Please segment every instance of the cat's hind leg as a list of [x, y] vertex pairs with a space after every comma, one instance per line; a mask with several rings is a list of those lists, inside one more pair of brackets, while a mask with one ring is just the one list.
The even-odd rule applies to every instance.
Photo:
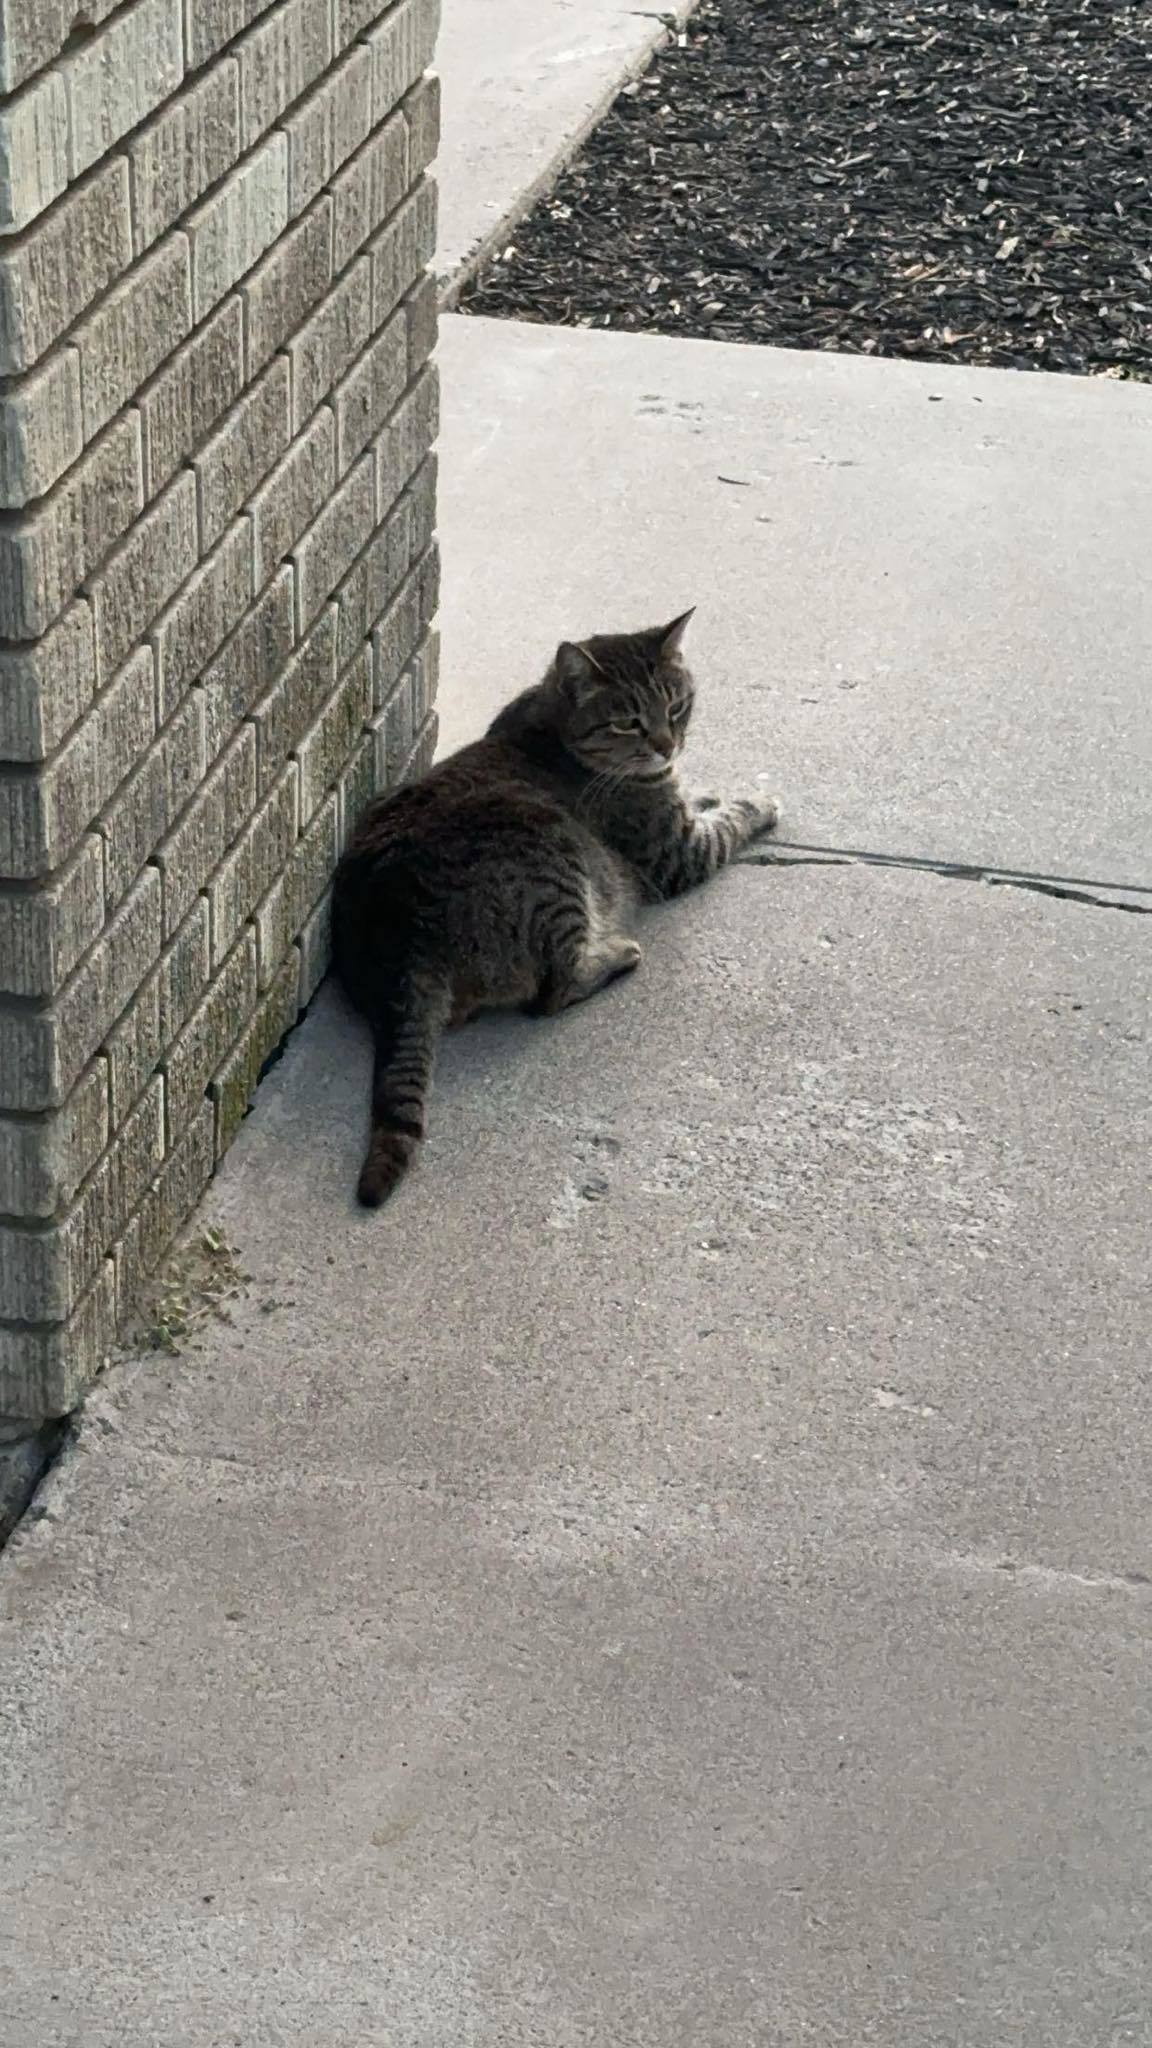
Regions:
[[568, 1003], [579, 1002], [599, 992], [616, 980], [634, 971], [642, 960], [642, 950], [636, 939], [621, 934], [602, 941], [596, 950], [586, 955], [580, 973], [570, 989]]
[[546, 974], [535, 997], [524, 1006], [526, 1014], [537, 1016], [551, 1016], [598, 993], [616, 980], [634, 971], [642, 960], [642, 949], [634, 939], [621, 935], [585, 953], [569, 973], [558, 973], [553, 969]]
[[579, 901], [572, 899], [559, 906], [549, 919], [544, 939], [545, 964], [535, 996], [524, 1006], [528, 1015], [550, 1016], [601, 991], [613, 981], [635, 970], [643, 956], [639, 945], [629, 934], [615, 929], [587, 883], [581, 888]]

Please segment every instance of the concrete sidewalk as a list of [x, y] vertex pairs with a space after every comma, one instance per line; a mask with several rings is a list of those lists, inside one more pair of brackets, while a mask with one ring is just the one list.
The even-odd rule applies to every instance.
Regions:
[[[1141, 2042], [1152, 1983], [1146, 1935], [1152, 1590], [1147, 1381], [1150, 928], [1141, 915], [927, 874], [802, 865], [746, 870], [653, 919], [636, 981], [552, 1026], [493, 1020], [446, 1044], [427, 1159], [395, 1208], [369, 1219], [351, 1208], [368, 1076], [362, 1036], [327, 996], [268, 1081], [203, 1213], [252, 1276], [230, 1318], [177, 1360], [145, 1359], [108, 1380], [69, 1459], [5, 1561], [4, 2047], [357, 2043], [403, 2048], [987, 2047]], [[460, 727], [531, 671], [556, 633], [703, 598], [700, 768], [727, 784], [772, 771], [790, 830], [1152, 882], [1139, 816], [1148, 704], [1135, 648], [1140, 594], [1107, 569], [1131, 544], [1144, 394], [1017, 378], [947, 379], [938, 412], [901, 367], [860, 365], [457, 324], [445, 337], [446, 713]], [[966, 551], [978, 500], [962, 403], [980, 395], [1001, 450], [971, 575], [949, 571], [930, 508], [966, 506], [950, 535]], [[547, 404], [585, 427], [558, 465], [530, 459]], [[994, 702], [978, 587], [989, 593], [1016, 687]], [[1029, 502], [1046, 538], [1038, 569], [1011, 536]], [[1112, 691], [1075, 694], [1067, 621], [1080, 621], [1076, 659]], [[811, 459], [848, 450], [872, 481]], [[921, 598], [897, 598], [914, 547]], [[925, 489], [914, 438], [937, 435]], [[762, 502], [780, 534], [766, 562]]]
[[1152, 398], [1147, 387], [530, 326], [454, 317], [442, 326], [442, 366], [451, 412], [443, 453], [442, 545], [456, 577], [446, 606], [441, 738], [450, 747], [473, 735], [557, 639], [699, 608], [690, 643], [702, 682], [693, 757], [701, 773], [732, 786], [754, 763], [780, 786], [783, 837], [938, 859], [1022, 868], [1152, 886], [1152, 631]]

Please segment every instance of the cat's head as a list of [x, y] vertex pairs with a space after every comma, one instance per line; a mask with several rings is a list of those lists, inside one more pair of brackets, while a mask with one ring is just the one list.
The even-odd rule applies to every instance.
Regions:
[[668, 774], [675, 756], [683, 746], [693, 706], [694, 683], [680, 651], [692, 612], [688, 611], [666, 626], [631, 634], [594, 636], [578, 643], [565, 641], [559, 648], [545, 685], [559, 735], [570, 753], [594, 773], [647, 780]]

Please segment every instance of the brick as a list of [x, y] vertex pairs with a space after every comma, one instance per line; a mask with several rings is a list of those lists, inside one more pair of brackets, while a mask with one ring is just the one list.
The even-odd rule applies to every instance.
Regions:
[[256, 19], [270, 0], [186, 0], [187, 61], [190, 69], [206, 63]]
[[45, 636], [26, 647], [0, 647], [0, 760], [35, 762], [48, 757], [95, 698], [97, 675], [94, 624], [90, 606], [82, 599], [72, 604]]
[[290, 763], [215, 874], [208, 889], [213, 971], [219, 966], [236, 941], [242, 927], [282, 870], [297, 836], [297, 766]]
[[5, 1413], [36, 1417], [68, 1415], [105, 1360], [115, 1337], [117, 1304], [115, 1270], [111, 1260], [105, 1260], [94, 1282], [65, 1324], [6, 1329], [0, 1324], [0, 1407]]
[[164, 1056], [167, 1143], [172, 1148], [193, 1119], [212, 1078], [238, 1040], [244, 1020], [254, 1011], [257, 995], [257, 934], [250, 929], [244, 932], [204, 994], [192, 1016]]
[[82, 1188], [69, 1215], [43, 1229], [0, 1224], [0, 1316], [40, 1323], [66, 1319], [94, 1278], [163, 1156], [162, 1084], [158, 1080], [148, 1090]]
[[90, 835], [70, 861], [42, 887], [20, 889], [0, 881], [0, 991], [31, 997], [52, 995], [103, 929], [105, 914], [101, 841]]
[[416, 730], [413, 713], [412, 671], [408, 669], [394, 686], [374, 724], [377, 744], [376, 765], [376, 779], [378, 787], [389, 788], [398, 783], [413, 746]]
[[[119, 1021], [108, 1034], [102, 1053], [109, 1068], [110, 1107], [113, 1124], [121, 1123], [155, 1071], [162, 1051], [159, 1011], [159, 970], [147, 978]], [[207, 973], [207, 906], [202, 904], [205, 935], [205, 977]]]
[[192, 1012], [202, 988], [207, 986], [210, 975], [210, 918], [207, 900], [200, 897], [163, 953], [157, 970], [160, 1041], [162, 1049], [170, 1044]]
[[273, 580], [203, 674], [199, 693], [204, 704], [207, 757], [210, 762], [218, 756], [246, 714], [281, 674], [291, 657], [294, 639], [294, 576], [291, 567], [285, 567]]
[[316, 199], [332, 176], [332, 103], [330, 85], [325, 82], [309, 94], [283, 120], [282, 127], [288, 141], [288, 208], [290, 218], [294, 218]]
[[199, 485], [200, 537], [202, 549], [214, 546], [228, 524], [272, 466], [287, 449], [290, 439], [290, 368], [286, 358], [277, 357], [263, 376], [248, 389], [192, 463]]
[[256, 918], [260, 992], [270, 987], [313, 908], [325, 892], [337, 861], [338, 801], [333, 791], [292, 851], [290, 860], [259, 908]]
[[436, 524], [438, 462], [434, 453], [426, 459], [412, 480], [405, 495], [410, 511], [410, 548], [409, 561], [414, 562], [425, 553], [433, 538]]
[[153, 627], [153, 636], [157, 657], [157, 689], [160, 720], [168, 720], [179, 701], [240, 620], [252, 595], [251, 538], [247, 520], [239, 519]]
[[414, 780], [427, 773], [432, 766], [436, 755], [439, 725], [438, 714], [433, 711], [417, 736], [402, 779], [406, 781]]
[[436, 364], [429, 364], [398, 406], [376, 442], [378, 504], [385, 507], [397, 499], [437, 438], [439, 430], [439, 380]]
[[131, 414], [110, 427], [36, 508], [0, 526], [0, 635], [15, 639], [36, 639], [48, 629], [116, 539], [126, 531], [144, 503], [139, 419]]
[[299, 963], [295, 952], [287, 959], [236, 1048], [215, 1077], [211, 1088], [216, 1107], [216, 1151], [219, 1158], [231, 1143], [249, 1107], [265, 1063], [298, 1018]]
[[369, 251], [373, 265], [373, 326], [381, 327], [410, 289], [434, 254], [436, 233], [436, 205], [435, 188], [425, 180], [371, 243]]
[[163, 881], [163, 934], [169, 939], [184, 920], [235, 836], [237, 821], [251, 817], [256, 804], [256, 735], [245, 726], [206, 778], [202, 788], [174, 829], [160, 843], [154, 856]]
[[335, 478], [335, 425], [333, 413], [325, 407], [254, 496], [248, 511], [252, 519], [256, 586], [262, 588], [305, 530], [318, 517], [331, 492]]
[[392, 0], [335, 0], [336, 46], [339, 50], [373, 24], [392, 2]]
[[97, 652], [100, 676], [108, 676], [140, 640], [149, 624], [194, 569], [198, 556], [195, 477], [187, 471], [181, 473], [139, 520], [90, 587], [96, 625]]
[[127, 1008], [108, 1036], [103, 1047], [109, 1073], [110, 1108], [114, 1127], [123, 1122], [133, 1103], [139, 1098], [166, 1050], [193, 1011], [210, 977], [208, 904], [200, 897]]
[[335, 686], [336, 613], [330, 607], [252, 714], [259, 745], [258, 786], [262, 796], [267, 792]]
[[298, 1001], [301, 1011], [307, 1006], [327, 973], [331, 962], [331, 910], [332, 890], [328, 888], [305, 922], [299, 936], [300, 974], [298, 989]]
[[439, 680], [440, 646], [440, 634], [433, 629], [427, 636], [412, 660], [412, 677], [413, 716], [417, 729], [422, 728], [433, 709]]
[[342, 475], [367, 447], [391, 413], [404, 391], [407, 380], [408, 334], [403, 314], [397, 314], [335, 389], [332, 400], [337, 432], [337, 472]]
[[383, 119], [399, 102], [430, 64], [434, 53], [440, 18], [440, 0], [401, 0], [367, 39], [374, 56], [374, 107], [377, 120]]
[[127, 163], [116, 158], [63, 198], [33, 229], [10, 247], [0, 248], [0, 374], [19, 372], [33, 365], [98, 295], [130, 263], [132, 254]]
[[374, 535], [335, 593], [339, 611], [337, 650], [337, 668], [340, 673], [352, 662], [372, 627], [398, 591], [406, 575], [411, 557], [411, 508], [407, 493]]
[[84, 444], [80, 387], [80, 359], [73, 348], [63, 348], [50, 355], [41, 367], [7, 389], [0, 398], [0, 506], [16, 509], [43, 495], [66, 469], [80, 457]]
[[119, 1313], [122, 1320], [139, 1299], [148, 1278], [160, 1264], [211, 1179], [215, 1157], [215, 1120], [213, 1104], [205, 1102], [193, 1117], [179, 1143], [167, 1159], [159, 1175], [153, 1180], [115, 1249], [115, 1260]]
[[144, 438], [146, 494], [153, 497], [197, 447], [244, 388], [243, 308], [239, 295], [229, 299], [172, 358], [139, 398]]
[[408, 378], [414, 378], [433, 351], [437, 339], [438, 297], [435, 279], [426, 274], [405, 301], [404, 308], [408, 337]]
[[69, 177], [74, 180], [110, 150], [111, 146], [165, 101], [181, 82], [184, 68], [181, 0], [139, 0], [120, 11], [102, 32], [83, 41], [74, 53], [62, 56], [60, 67], [67, 90], [69, 118]]
[[414, 651], [422, 642], [438, 601], [438, 583], [434, 570], [438, 563], [436, 551], [431, 549], [411, 572], [401, 592], [373, 632], [375, 667], [375, 705], [381, 709], [395, 688]]
[[341, 777], [339, 788], [339, 844], [341, 852], [345, 850], [365, 810], [379, 790], [376, 775], [376, 735], [370, 731], [364, 738]]
[[441, 82], [437, 75], [429, 75], [421, 80], [405, 98], [403, 109], [409, 132], [409, 175], [413, 180], [428, 168], [438, 153], [441, 130]]
[[24, 229], [64, 191], [68, 182], [67, 101], [63, 79], [58, 72], [50, 72], [35, 80], [0, 110], [0, 233], [7, 234]]
[[239, 101], [239, 68], [233, 59], [226, 57], [172, 102], [127, 143], [131, 175], [132, 226], [136, 253], [148, 247], [229, 171], [240, 155]]
[[160, 947], [161, 891], [158, 873], [146, 868], [120, 910], [108, 921], [101, 942], [90, 949], [50, 1010], [0, 1007], [0, 1107], [36, 1111], [60, 1104], [155, 961]]
[[0, 1214], [48, 1219], [69, 1203], [107, 1145], [110, 1127], [107, 1062], [98, 1057], [79, 1079], [64, 1109], [36, 1117], [0, 1118]]
[[282, 234], [287, 224], [287, 138], [275, 133], [225, 180], [221, 188], [187, 216], [186, 224], [192, 247], [193, 314], [197, 324]]
[[298, 631], [305, 631], [363, 547], [375, 524], [375, 466], [372, 454], [367, 454], [356, 464], [328, 502], [318, 518], [296, 546], [293, 558], [296, 566]]
[[203, 702], [194, 696], [158, 735], [139, 767], [125, 782], [97, 824], [104, 852], [104, 889], [109, 908], [119, 904], [153, 852], [202, 783], [206, 769]]
[[287, 347], [292, 369], [293, 433], [298, 433], [317, 407], [360, 354], [372, 331], [372, 269], [366, 255], [338, 282], [320, 308], [291, 339]]
[[[9, 92], [54, 59], [63, 48], [73, 31], [77, 12], [75, 0], [3, 0], [0, 10], [0, 92]], [[119, 0], [87, 0], [83, 10], [84, 20], [93, 25], [98, 24], [119, 4]]]
[[414, 574], [409, 577], [393, 603], [373, 631], [373, 643], [375, 670], [374, 704], [380, 710], [396, 688], [421, 634], [419, 576]]
[[302, 323], [326, 293], [332, 276], [331, 241], [331, 200], [325, 196], [280, 242], [244, 285], [247, 337], [247, 374], [251, 378]]
[[66, 860], [125, 772], [147, 746], [153, 732], [155, 701], [150, 650], [143, 650], [125, 665], [52, 761], [38, 772], [0, 769], [0, 872], [15, 879], [43, 876]]
[[289, 205], [292, 216], [297, 214], [314, 199], [342, 165], [366, 139], [372, 127], [372, 53], [364, 46], [354, 49], [323, 82], [286, 116], [282, 124], [289, 140]]
[[428, 550], [420, 563], [418, 573], [420, 592], [420, 614], [422, 627], [428, 625], [436, 615], [440, 603], [441, 561], [438, 545], [433, 544]]
[[407, 185], [408, 132], [402, 115], [397, 113], [372, 135], [333, 182], [334, 219], [333, 260], [336, 274], [343, 270], [356, 252], [403, 200]]
[[366, 645], [348, 673], [343, 676], [335, 694], [295, 749], [299, 768], [300, 822], [302, 830], [308, 826], [328, 791], [334, 788], [372, 714], [372, 651]]
[[93, 437], [154, 372], [191, 329], [190, 253], [187, 238], [177, 234], [137, 265], [127, 281], [113, 290], [70, 337], [79, 353], [85, 439]]
[[250, 148], [271, 125], [324, 71], [332, 57], [330, 0], [280, 0], [235, 47], [241, 74], [241, 130], [243, 147]]

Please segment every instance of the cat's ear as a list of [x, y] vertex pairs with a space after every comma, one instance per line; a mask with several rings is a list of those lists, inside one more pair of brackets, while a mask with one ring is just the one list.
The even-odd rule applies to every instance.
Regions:
[[692, 607], [672, 621], [669, 625], [661, 630], [659, 636], [662, 655], [669, 658], [679, 655], [688, 626], [694, 615], [696, 607]]
[[575, 643], [565, 642], [558, 648], [555, 660], [555, 677], [561, 690], [576, 698], [594, 687], [602, 673], [593, 657], [585, 647]]

